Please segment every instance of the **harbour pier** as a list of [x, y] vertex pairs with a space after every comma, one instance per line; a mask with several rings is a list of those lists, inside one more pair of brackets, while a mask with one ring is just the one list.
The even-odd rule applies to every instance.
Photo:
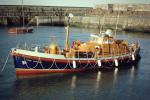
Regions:
[[[116, 21], [118, 20], [118, 29], [120, 30], [133, 31], [142, 31], [149, 32], [150, 30], [150, 4], [137, 4], [133, 5], [129, 4], [122, 4], [118, 5], [114, 4], [105, 4], [101, 5], [97, 5], [94, 7], [68, 7], [48, 6], [32, 6], [24, 5], [23, 10], [21, 5], [0, 5], [0, 25], [3, 26], [12, 26], [16, 25], [16, 26], [20, 25], [20, 27], [23, 23], [22, 22], [22, 16], [24, 12], [25, 21], [25, 25], [52, 25], [56, 26], [57, 25], [62, 26], [66, 24], [66, 15], [69, 13], [73, 13], [74, 17], [70, 21], [70, 25], [78, 27], [93, 28], [100, 28], [102, 25], [102, 28], [110, 28], [114, 29], [116, 25]], [[119, 18], [117, 18], [117, 17], [119, 13]]]

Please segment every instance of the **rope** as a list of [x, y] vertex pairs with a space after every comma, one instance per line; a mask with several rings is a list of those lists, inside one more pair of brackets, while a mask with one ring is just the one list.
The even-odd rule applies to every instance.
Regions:
[[37, 64], [33, 67], [31, 68], [36, 68], [40, 62], [40, 58], [39, 57]]
[[59, 69], [60, 69], [57, 65], [55, 60], [54, 58], [54, 63], [56, 68]]
[[129, 63], [130, 59], [131, 56], [129, 56], [128, 60], [127, 58], [127, 63]]
[[92, 65], [90, 61], [88, 60], [89, 65], [92, 67]]
[[[58, 69], [60, 69], [57, 65], [55, 59], [53, 59], [53, 63], [51, 65], [48, 69], [51, 69], [55, 63], [55, 67]], [[70, 64], [69, 59], [67, 59], [68, 61], [64, 68], [62, 69], [66, 69], [69, 64], [70, 69], [71, 68], [72, 68]]]
[[[86, 65], [81, 68], [86, 68], [87, 67], [89, 63], [86, 64]], [[82, 66], [80, 59], [80, 57], [78, 61], [81, 67], [81, 64]], [[87, 55], [86, 55], [88, 59], [88, 54], [86, 52]]]
[[53, 62], [49, 68], [47, 69], [51, 69], [54, 64], [54, 59]]
[[96, 67], [94, 68], [99, 67], [95, 65], [99, 65], [98, 64], [97, 60], [95, 60], [95, 63], [93, 67]]
[[106, 62], [111, 66], [115, 65], [114, 64], [114, 61], [112, 61], [112, 63], [108, 61]]
[[67, 57], [67, 63], [63, 69], [66, 69], [69, 64], [70, 69], [71, 67], [69, 63], [69, 59]]
[[[70, 63], [73, 63], [73, 62], [70, 62], [70, 60], [68, 59], [69, 62], [69, 66], [70, 68], [73, 68], [73, 66], [72, 67]], [[78, 63], [75, 60], [76, 64]], [[77, 68], [77, 65], [76, 65], [76, 68]], [[73, 64], [72, 65], [73, 65]]]
[[8, 52], [8, 55], [4, 64], [1, 70], [1, 73], [3, 71], [6, 66], [7, 63], [10, 55]]
[[39, 60], [39, 62], [42, 68], [43, 70], [44, 68], [40, 59], [39, 57], [40, 62]]
[[[88, 67], [89, 63], [89, 60], [87, 63], [83, 68], [84, 68]], [[81, 67], [81, 63], [80, 61], [80, 65]]]
[[88, 54], [87, 52], [87, 56], [88, 62], [87, 64], [89, 64], [91, 68], [96, 66], [97, 62], [96, 64], [96, 60], [95, 59], [95, 64], [92, 65], [89, 59]]
[[28, 66], [28, 63], [27, 65], [28, 62], [24, 56], [23, 59], [24, 57], [24, 61], [26, 61], [26, 63], [25, 64], [27, 68], [32, 69], [36, 68], [38, 66], [40, 58], [38, 60], [37, 64], [33, 67], [32, 68]]
[[[87, 56], [88, 62], [86, 68], [88, 65], [89, 64], [91, 68], [96, 66], [97, 63], [96, 62], [98, 60], [95, 60], [95, 65], [94, 63], [93, 66], [89, 60], [88, 53], [87, 51]], [[93, 55], [94, 55], [94, 54], [93, 53]], [[84, 68], [85, 68], [85, 67], [84, 66]]]

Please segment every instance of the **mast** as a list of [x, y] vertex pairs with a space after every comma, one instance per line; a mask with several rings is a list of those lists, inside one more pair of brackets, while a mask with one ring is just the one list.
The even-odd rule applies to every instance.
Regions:
[[66, 33], [65, 46], [65, 50], [68, 51], [68, 43], [69, 31], [69, 24], [66, 28]]
[[24, 13], [23, 9], [24, 11], [23, 4], [23, 0], [21, 0], [22, 10], [22, 18], [23, 28], [25, 24], [24, 21]]
[[116, 34], [118, 27], [118, 23], [120, 10], [119, 9], [119, 4], [118, 6], [118, 10], [117, 19], [115, 32], [115, 37], [116, 39]]
[[102, 32], [105, 21], [105, 13], [103, 16], [103, 22], [100, 28], [100, 34]]
[[66, 34], [65, 43], [65, 47], [64, 47], [67, 52], [68, 50], [68, 44], [69, 32], [69, 22], [71, 17], [72, 19], [73, 15], [72, 13], [69, 13], [69, 16], [67, 16], [68, 20], [66, 30]]

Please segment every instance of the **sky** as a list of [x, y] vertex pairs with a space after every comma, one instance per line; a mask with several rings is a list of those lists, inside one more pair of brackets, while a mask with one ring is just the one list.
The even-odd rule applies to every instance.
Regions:
[[[138, 3], [146, 4], [150, 4], [150, 0], [23, 0], [23, 5], [34, 5], [49, 6], [67, 6], [82, 7], [93, 7], [97, 4], [105, 4], [120, 3], [134, 3], [138, 4], [136, 3], [140, 4]], [[21, 5], [22, 0], [0, 0], [0, 5]]]

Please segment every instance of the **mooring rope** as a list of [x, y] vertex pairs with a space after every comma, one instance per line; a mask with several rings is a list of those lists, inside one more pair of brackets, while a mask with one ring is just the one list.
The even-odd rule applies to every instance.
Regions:
[[4, 69], [5, 68], [10, 56], [10, 53], [8, 53], [8, 55], [3, 66], [1, 70], [2, 73]]

